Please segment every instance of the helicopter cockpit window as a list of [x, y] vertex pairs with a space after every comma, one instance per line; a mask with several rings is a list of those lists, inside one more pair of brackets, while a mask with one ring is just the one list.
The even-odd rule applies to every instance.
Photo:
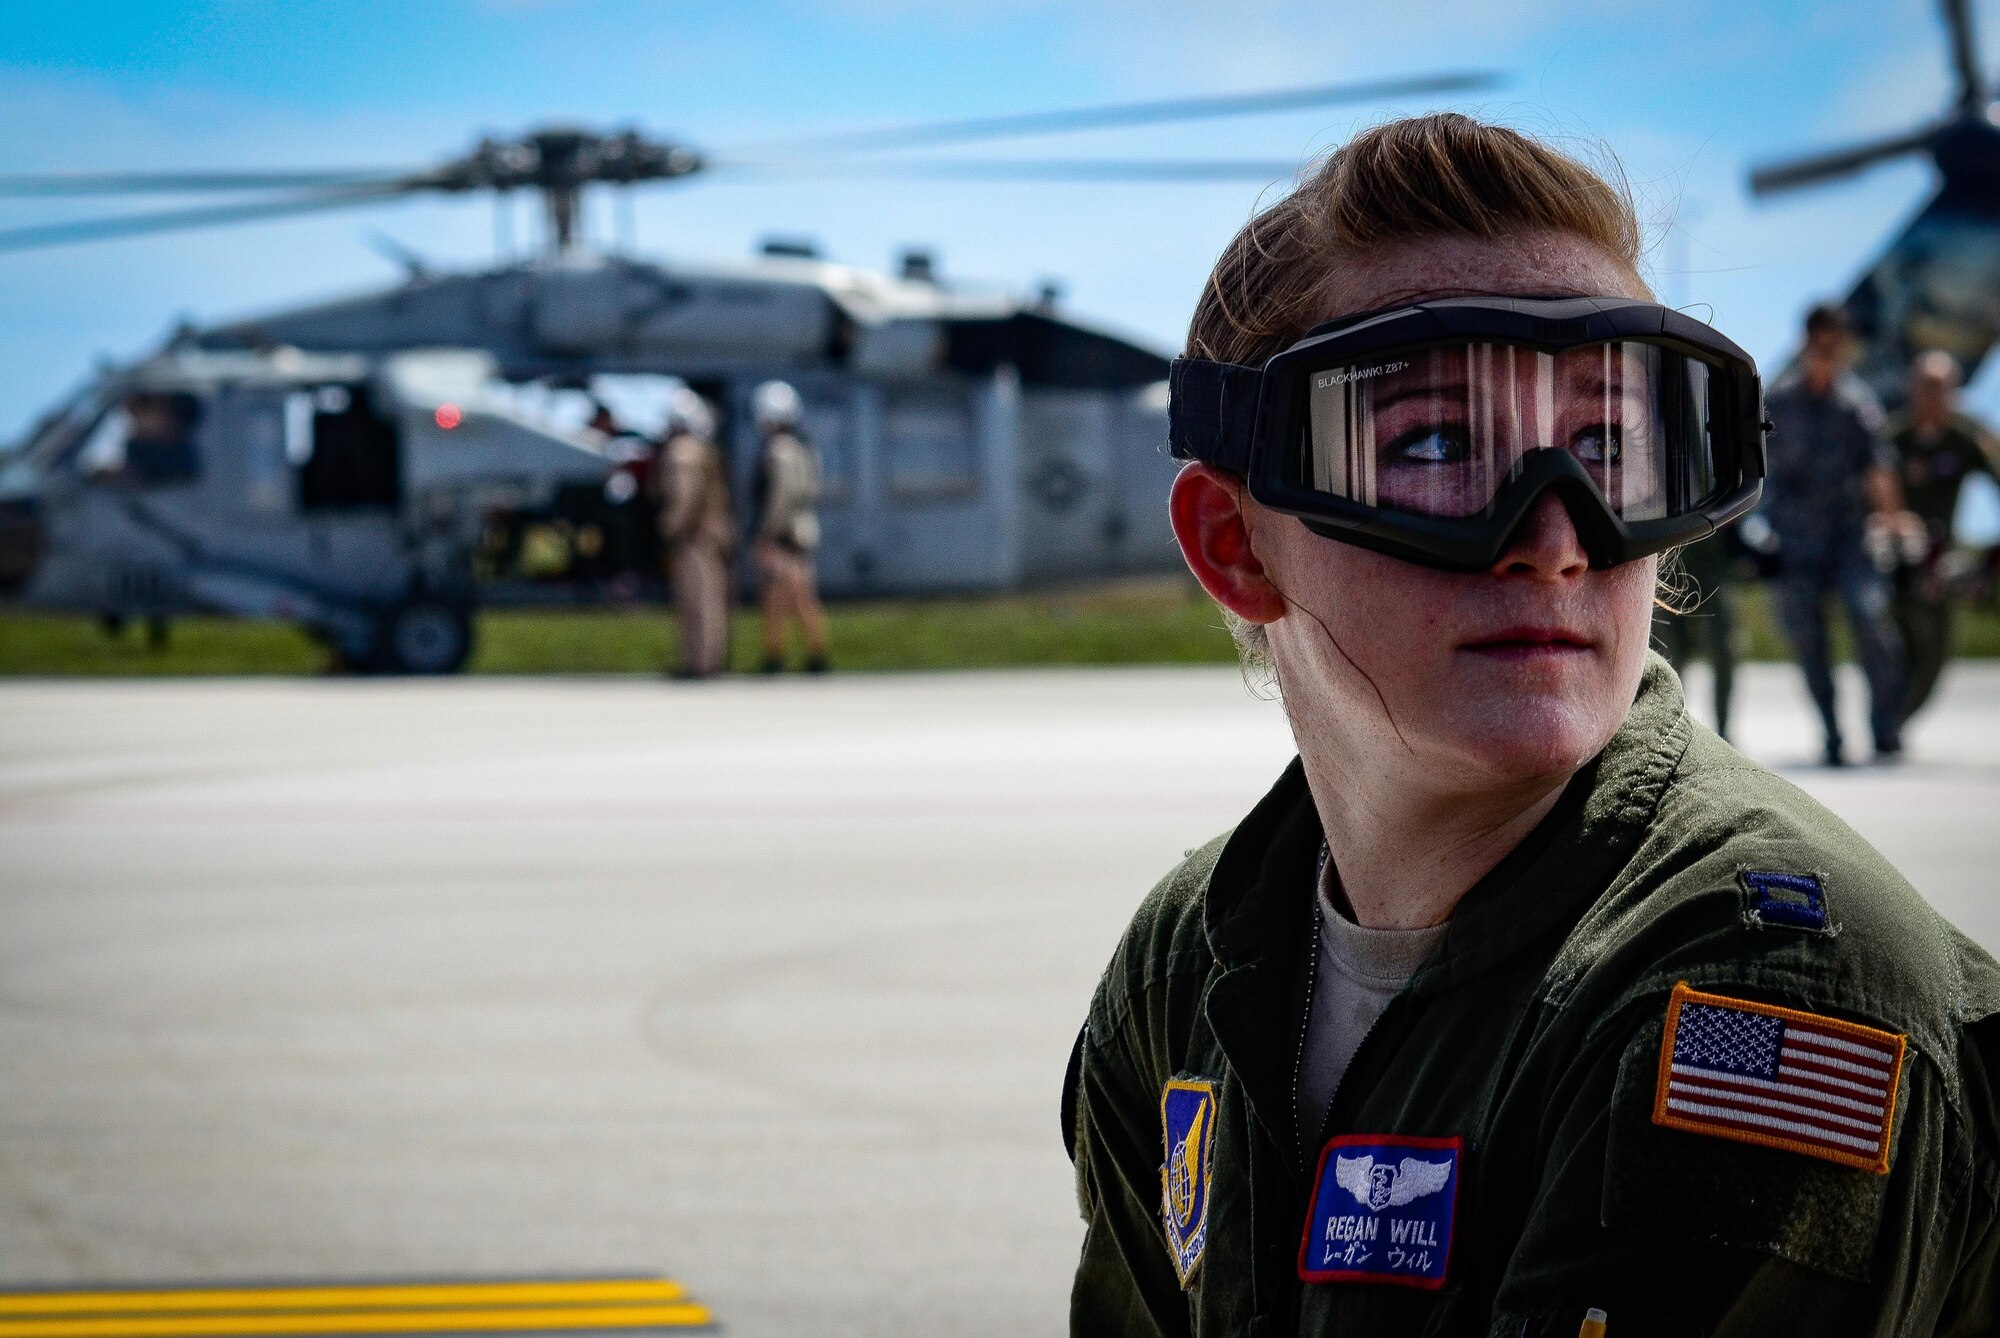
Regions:
[[287, 397], [286, 454], [298, 468], [300, 510], [321, 510], [379, 506], [393, 507], [400, 501], [400, 465], [398, 436], [394, 425], [374, 411], [365, 385], [328, 385]]
[[885, 458], [887, 491], [891, 497], [908, 500], [954, 499], [974, 496], [980, 489], [977, 428], [969, 397], [951, 390], [926, 389], [893, 391], [888, 395], [884, 417]]
[[194, 435], [201, 416], [200, 402], [191, 394], [150, 392], [130, 395], [103, 417], [77, 456], [78, 467], [95, 478], [124, 480], [144, 487], [189, 482], [199, 475], [199, 458]]

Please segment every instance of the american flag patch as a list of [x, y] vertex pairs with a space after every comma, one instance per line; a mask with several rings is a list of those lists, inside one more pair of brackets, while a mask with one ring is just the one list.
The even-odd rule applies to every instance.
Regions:
[[1904, 1036], [1807, 1012], [1698, 992], [1684, 982], [1674, 988], [1667, 1015], [1653, 1117], [1657, 1125], [1801, 1153], [1880, 1174], [1888, 1171], [1890, 1141], [1905, 1044]]

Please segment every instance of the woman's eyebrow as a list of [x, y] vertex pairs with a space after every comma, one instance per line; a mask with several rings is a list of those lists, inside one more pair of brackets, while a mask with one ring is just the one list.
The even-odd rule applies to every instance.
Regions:
[[1569, 395], [1587, 394], [1597, 398], [1608, 394], [1617, 394], [1622, 396], [1629, 387], [1625, 385], [1614, 387], [1611, 383], [1611, 379], [1604, 376], [1600, 369], [1593, 368], [1575, 376], [1566, 376], [1559, 381], [1558, 390]]

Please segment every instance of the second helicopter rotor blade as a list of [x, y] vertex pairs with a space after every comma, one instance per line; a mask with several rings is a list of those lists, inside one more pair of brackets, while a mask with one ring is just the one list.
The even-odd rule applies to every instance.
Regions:
[[159, 194], [246, 191], [350, 186], [399, 179], [404, 173], [373, 169], [123, 172], [62, 172], [0, 175], [0, 196], [71, 196], [113, 194]]
[[1024, 136], [1238, 116], [1359, 102], [1388, 101], [1425, 94], [1468, 92], [1495, 86], [1499, 76], [1482, 72], [1466, 72], [1224, 95], [1172, 99], [1044, 112], [1005, 115], [847, 132], [747, 146], [752, 152], [867, 152]]
[[392, 181], [243, 203], [74, 220], [52, 224], [0, 230], [0, 252], [20, 251], [91, 241], [188, 230], [254, 220], [268, 219], [381, 202], [427, 188], [422, 182]]
[[1967, 111], [1978, 110], [1985, 98], [1985, 79], [1979, 68], [1969, 0], [1943, 0], [1944, 16], [1949, 36], [1953, 67], [1958, 87], [1957, 107]]
[[1926, 126], [1920, 130], [1839, 150], [1787, 160], [1759, 167], [1752, 171], [1750, 183], [1753, 194], [1766, 195], [1851, 175], [1878, 162], [1925, 148], [1937, 133], [1937, 126]]

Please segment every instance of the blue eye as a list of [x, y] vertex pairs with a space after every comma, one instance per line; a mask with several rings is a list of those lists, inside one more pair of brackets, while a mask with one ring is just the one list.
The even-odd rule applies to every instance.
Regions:
[[1440, 426], [1407, 432], [1391, 443], [1385, 455], [1394, 463], [1435, 464], [1456, 463], [1469, 459], [1469, 441], [1462, 429]]
[[1616, 464], [1622, 456], [1622, 438], [1620, 430], [1616, 425], [1595, 424], [1579, 431], [1572, 439], [1570, 450], [1577, 458], [1587, 464]]

